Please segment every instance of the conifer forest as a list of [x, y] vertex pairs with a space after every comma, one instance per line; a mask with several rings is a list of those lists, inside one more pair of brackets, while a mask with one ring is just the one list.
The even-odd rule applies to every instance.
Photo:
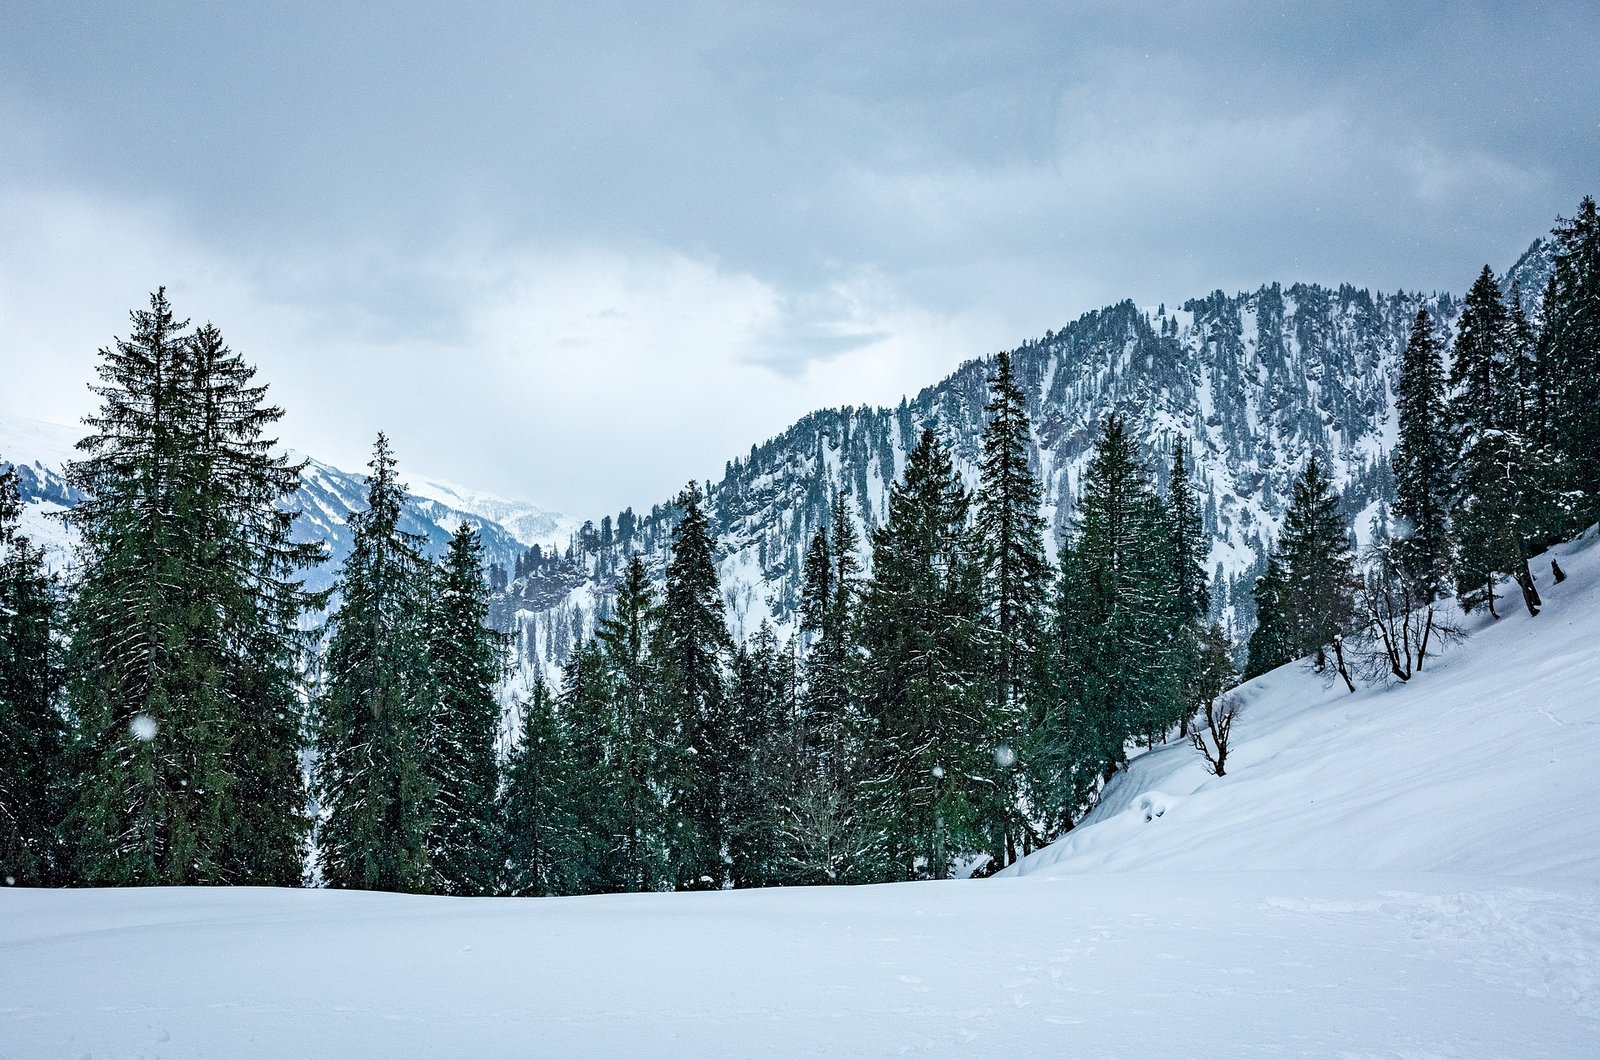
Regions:
[[[1011, 352], [985, 359], [981, 426], [966, 476], [937, 419], [920, 426], [876, 518], [866, 521], [849, 482], [834, 482], [804, 546], [793, 613], [736, 636], [728, 622], [709, 487], [692, 480], [667, 508], [585, 532], [558, 562], [599, 556], [605, 606], [555, 665], [516, 668], [515, 630], [492, 620], [509, 587], [547, 563], [536, 548], [509, 572], [488, 562], [478, 532], [463, 522], [436, 557], [408, 524], [400, 458], [379, 434], [343, 556], [326, 586], [311, 585], [325, 545], [295, 532], [302, 462], [283, 455], [268, 385], [215, 325], [192, 325], [158, 288], [98, 357], [95, 413], [63, 476], [82, 499], [61, 514], [77, 545], [58, 571], [19, 527], [19, 471], [0, 477], [0, 762], [0, 858], [15, 883], [80, 885], [299, 884], [453, 895], [554, 895], [884, 882], [991, 874], [1071, 831], [1136, 749], [1194, 738], [1235, 683], [1298, 659], [1341, 686], [1407, 680], [1460, 631], [1439, 606], [1540, 614], [1540, 557], [1600, 515], [1600, 224], [1591, 198], [1554, 228], [1544, 289], [1530, 293], [1484, 269], [1448, 314], [1417, 308], [1393, 380], [1398, 430], [1363, 534], [1318, 453], [1292, 470], [1282, 523], [1250, 588], [1250, 631], [1219, 621], [1215, 578], [1190, 436], [1165, 431], [1155, 465], [1124, 402], [1098, 410], [1070, 515], [1054, 534], [1041, 511], [1038, 432]], [[659, 531], [659, 563], [634, 543]]]
[[0, 15], [0, 1060], [1085, 1057], [1597, 1058], [1600, 1050], [1600, 4], [1592, 0], [890, 4], [872, 0], [190, 4], [17, 0]]

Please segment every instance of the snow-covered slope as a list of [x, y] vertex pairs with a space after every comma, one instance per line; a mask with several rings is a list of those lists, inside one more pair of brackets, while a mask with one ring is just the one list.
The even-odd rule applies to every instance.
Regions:
[[1569, 579], [1557, 586], [1548, 575], [1538, 578], [1549, 607], [1535, 619], [1508, 597], [1497, 622], [1480, 613], [1466, 622], [1472, 634], [1407, 684], [1348, 693], [1297, 666], [1283, 667], [1240, 687], [1242, 703], [1225, 778], [1210, 777], [1193, 749], [1171, 745], [1138, 758], [1110, 784], [1102, 802], [1074, 832], [1008, 870], [1011, 874], [1052, 876], [1113, 871], [1420, 871], [1578, 879], [1600, 884], [1600, 552], [1592, 530], [1585, 540], [1554, 550]]
[[1137, 759], [1086, 825], [1023, 863], [1013, 878], [871, 887], [554, 899], [450, 899], [306, 890], [0, 891], [0, 1056], [664, 1056], [1595, 1057], [1600, 1030], [1600, 547], [1590, 540], [1557, 551], [1571, 578], [1545, 588], [1548, 608], [1537, 620], [1509, 611], [1405, 687], [1346, 695], [1291, 667], [1248, 684], [1228, 777], [1207, 777], [1190, 749], [1172, 746]]

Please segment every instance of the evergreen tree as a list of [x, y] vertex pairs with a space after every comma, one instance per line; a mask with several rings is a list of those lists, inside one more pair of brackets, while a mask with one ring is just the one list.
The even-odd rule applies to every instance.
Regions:
[[614, 710], [615, 689], [599, 643], [592, 640], [579, 642], [563, 671], [563, 682], [558, 704], [562, 728], [570, 755], [568, 802], [577, 830], [563, 860], [563, 893], [576, 894], [611, 892], [628, 889], [633, 879], [625, 857], [627, 839], [623, 811], [623, 772], [619, 769]]
[[802, 594], [802, 630], [814, 634], [806, 659], [805, 717], [802, 754], [836, 785], [844, 785], [851, 769], [850, 733], [853, 725], [851, 674], [855, 651], [854, 627], [859, 589], [856, 531], [848, 511], [844, 492], [835, 493], [831, 519], [831, 542], [827, 531], [818, 531], [813, 544], [814, 561], [808, 557], [807, 579]]
[[792, 783], [795, 764], [793, 739], [796, 720], [794, 662], [780, 648], [770, 624], [764, 622], [746, 644], [735, 649], [730, 684], [730, 740], [734, 753], [729, 812], [730, 877], [735, 887], [767, 886], [784, 879], [781, 810]]
[[1178, 720], [1180, 736], [1187, 736], [1189, 720], [1209, 700], [1205, 666], [1207, 621], [1211, 608], [1210, 592], [1204, 565], [1210, 547], [1203, 530], [1200, 507], [1189, 482], [1186, 453], [1182, 438], [1173, 442], [1173, 457], [1165, 508], [1168, 545], [1169, 578], [1178, 625], [1177, 639], [1173, 650], [1178, 682], [1184, 698], [1184, 707]]
[[704, 495], [693, 481], [677, 497], [682, 516], [672, 533], [672, 547], [653, 655], [659, 668], [664, 713], [673, 720], [676, 737], [675, 781], [669, 803], [672, 818], [670, 838], [680, 887], [717, 889], [728, 883], [727, 860], [729, 854], [728, 787], [732, 774], [732, 751], [727, 738], [725, 661], [732, 647], [714, 559], [715, 543], [703, 506]]
[[305, 644], [298, 618], [318, 598], [304, 591], [299, 573], [321, 555], [317, 546], [292, 543], [293, 520], [277, 504], [298, 487], [300, 467], [272, 454], [265, 432], [281, 417], [248, 367], [209, 324], [190, 335], [159, 290], [147, 310], [133, 313], [133, 334], [101, 352], [101, 412], [86, 422], [97, 431], [78, 445], [85, 457], [68, 465], [68, 480], [87, 495], [68, 517], [79, 533], [79, 586], [70, 621], [71, 754], [79, 783], [71, 811], [75, 871], [86, 883], [294, 883], [300, 879], [306, 818], [298, 760], [300, 737], [299, 673]]
[[1578, 495], [1568, 529], [1577, 529], [1600, 516], [1600, 222], [1594, 198], [1584, 197], [1574, 218], [1560, 222], [1554, 230], [1555, 250], [1554, 269], [1543, 309], [1545, 323], [1542, 346], [1541, 373], [1554, 445], [1564, 458], [1566, 487]]
[[428, 635], [429, 653], [437, 687], [437, 700], [427, 754], [431, 782], [437, 792], [429, 841], [430, 859], [441, 893], [468, 895], [493, 893], [501, 844], [495, 811], [499, 772], [495, 745], [501, 716], [496, 694], [503, 666], [503, 637], [489, 626], [489, 599], [478, 533], [463, 522], [453, 535], [446, 554], [435, 574]]
[[537, 677], [522, 704], [517, 743], [507, 759], [505, 784], [499, 801], [500, 817], [505, 835], [504, 892], [520, 896], [543, 896], [568, 892], [567, 874], [579, 845], [578, 821], [573, 809], [575, 764], [555, 709], [554, 698], [542, 677]]
[[302, 628], [302, 615], [326, 604], [326, 595], [306, 590], [303, 573], [324, 558], [321, 543], [295, 541], [296, 513], [282, 504], [298, 490], [304, 465], [272, 452], [277, 442], [265, 434], [283, 417], [283, 409], [267, 404], [266, 387], [254, 382], [256, 370], [226, 344], [217, 328], [208, 324], [197, 329], [190, 343], [198, 419], [193, 463], [186, 463], [200, 537], [190, 562], [199, 565], [215, 617], [209, 646], [232, 736], [228, 757], [231, 786], [223, 864], [231, 883], [296, 886], [303, 876], [309, 821], [300, 755], [303, 743], [302, 674], [314, 635]]
[[1404, 522], [1402, 561], [1413, 575], [1433, 595], [1441, 591], [1445, 583], [1451, 550], [1447, 518], [1451, 486], [1451, 452], [1447, 429], [1442, 351], [1426, 308], [1419, 310], [1402, 356], [1396, 398], [1399, 438], [1392, 458], [1397, 488], [1393, 513]]
[[862, 753], [872, 772], [864, 781], [883, 840], [883, 860], [891, 879], [947, 877], [955, 858], [982, 850], [991, 840], [978, 808], [992, 797], [997, 766], [992, 756], [990, 712], [982, 683], [981, 570], [968, 517], [970, 501], [946, 449], [927, 428], [907, 459], [904, 478], [891, 489], [886, 522], [873, 533], [873, 570], [861, 603], [861, 644], [865, 657], [860, 669], [866, 745]]
[[1495, 576], [1508, 573], [1517, 581], [1530, 614], [1536, 615], [1542, 605], [1528, 565], [1529, 539], [1539, 520], [1535, 510], [1541, 476], [1540, 461], [1520, 412], [1523, 406], [1516, 366], [1517, 335], [1491, 270], [1486, 266], [1467, 294], [1457, 328], [1451, 377], [1451, 420], [1460, 441], [1454, 521], [1458, 545], [1457, 587], [1466, 608], [1485, 601], [1493, 614]]
[[429, 565], [420, 552], [421, 538], [400, 528], [405, 499], [386, 436], [379, 434], [367, 479], [367, 510], [351, 515], [352, 545], [338, 578], [339, 605], [333, 614], [317, 708], [315, 787], [325, 817], [317, 841], [323, 882], [332, 887], [424, 892], [434, 884], [428, 849], [436, 791], [427, 757], [438, 692], [429, 655], [428, 623]]
[[0, 881], [27, 886], [65, 882], [59, 827], [65, 733], [59, 702], [63, 676], [58, 640], [61, 615], [60, 588], [45, 567], [43, 552], [17, 529], [21, 510], [15, 469], [0, 470]]
[[1353, 612], [1354, 560], [1350, 548], [1350, 530], [1339, 510], [1339, 501], [1314, 456], [1293, 483], [1279, 546], [1284, 572], [1283, 593], [1288, 616], [1293, 658], [1311, 654], [1318, 673], [1327, 669], [1327, 649], [1335, 648], [1338, 670], [1349, 681], [1339, 650], [1341, 637], [1350, 624]]
[[1210, 550], [1203, 528], [1199, 503], [1189, 481], [1186, 450], [1182, 438], [1176, 438], [1173, 443], [1171, 473], [1165, 502], [1169, 526], [1171, 579], [1178, 608], [1184, 620], [1191, 625], [1202, 625], [1211, 609], [1210, 590], [1204, 565]]
[[[1049, 567], [1044, 551], [1044, 520], [1040, 514], [1041, 490], [1027, 458], [1032, 432], [1024, 394], [1015, 381], [1009, 353], [998, 354], [995, 376], [989, 380], [992, 395], [986, 409], [990, 417], [983, 436], [977, 504], [976, 530], [983, 575], [984, 608], [988, 625], [994, 700], [990, 741], [1001, 757], [1015, 759], [1038, 699], [1039, 651]], [[997, 858], [1008, 864], [1016, 859], [1019, 839], [1027, 828], [1021, 816], [1017, 771], [1008, 768], [1000, 774], [985, 813], [995, 834], [991, 842]]]
[[1139, 736], [1150, 741], [1178, 722], [1183, 711], [1182, 672], [1176, 653], [1184, 617], [1172, 581], [1172, 546], [1166, 516], [1118, 416], [1109, 417], [1085, 472], [1074, 536], [1063, 556], [1063, 582], [1057, 623], [1065, 639], [1061, 664], [1069, 674], [1079, 706], [1080, 723], [1089, 727], [1084, 743], [1107, 776], [1126, 761], [1126, 742]]
[[597, 636], [611, 675], [621, 840], [619, 877], [622, 890], [660, 890], [671, 886], [670, 856], [661, 796], [671, 782], [667, 750], [675, 736], [661, 713], [662, 701], [656, 690], [656, 665], [649, 651], [657, 618], [655, 595], [641, 559], [633, 555], [619, 584], [613, 614], [598, 627]]
[[1267, 559], [1265, 572], [1257, 579], [1254, 588], [1254, 603], [1256, 614], [1256, 625], [1248, 644], [1248, 657], [1243, 677], [1248, 680], [1296, 659], [1293, 604], [1288, 587], [1288, 575], [1281, 557], [1275, 550]]

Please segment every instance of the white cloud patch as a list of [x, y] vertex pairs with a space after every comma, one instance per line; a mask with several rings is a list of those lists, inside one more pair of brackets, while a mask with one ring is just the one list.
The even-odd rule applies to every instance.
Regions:
[[998, 320], [936, 314], [912, 305], [885, 278], [866, 270], [842, 277], [821, 292], [791, 297], [758, 278], [666, 249], [567, 247], [459, 248], [423, 261], [397, 261], [372, 251], [324, 252], [314, 259], [234, 264], [180, 231], [172, 216], [155, 207], [114, 205], [74, 194], [11, 192], [0, 197], [0, 224], [19, 237], [0, 251], [0, 354], [8, 379], [0, 409], [56, 421], [72, 421], [94, 407], [88, 389], [98, 348], [127, 333], [128, 313], [163, 281], [178, 313], [213, 321], [254, 364], [286, 410], [284, 441], [348, 467], [359, 466], [377, 429], [389, 431], [406, 470], [514, 495], [583, 515], [663, 500], [687, 478], [718, 475], [724, 462], [821, 404], [889, 403], [947, 370], [1004, 326]]

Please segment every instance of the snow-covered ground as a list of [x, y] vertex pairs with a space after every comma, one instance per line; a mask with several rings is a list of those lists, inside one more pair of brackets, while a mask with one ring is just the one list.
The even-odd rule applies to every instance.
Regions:
[[1227, 778], [1206, 776], [1193, 752], [1175, 745], [1138, 759], [1086, 825], [1000, 879], [919, 885], [538, 900], [464, 900], [349, 893], [268, 890], [0, 891], [0, 1057], [117, 1056], [1210, 1056], [1597, 1057], [1600, 1040], [1600, 548], [1566, 548], [1560, 559], [1572, 577], [1546, 589], [1547, 613], [1532, 621], [1507, 600], [1504, 620], [1486, 625], [1408, 686], [1346, 695], [1291, 667], [1247, 685]]

